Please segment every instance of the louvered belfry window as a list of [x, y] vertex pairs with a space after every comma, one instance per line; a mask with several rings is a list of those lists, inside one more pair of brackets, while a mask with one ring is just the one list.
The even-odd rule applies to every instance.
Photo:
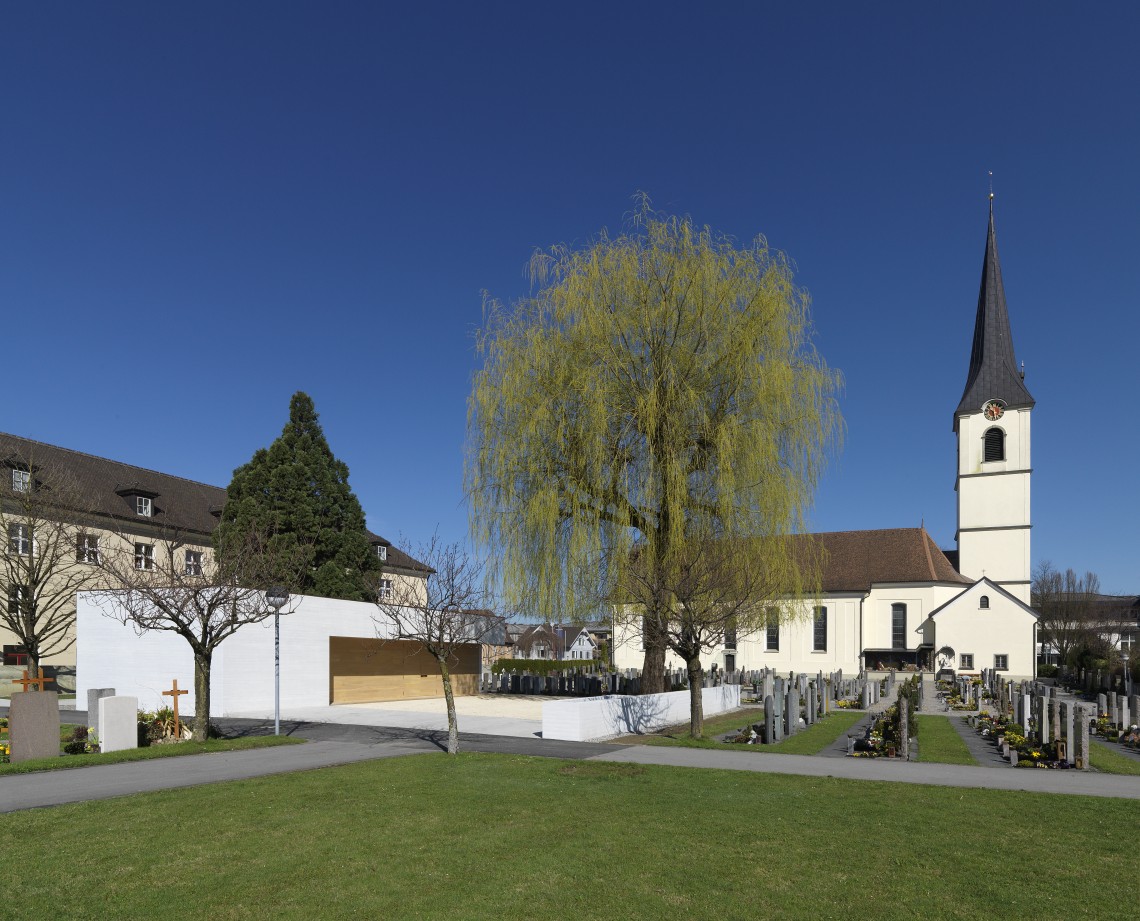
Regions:
[[984, 461], [987, 462], [1005, 460], [1005, 455], [1004, 444], [1005, 434], [1002, 429], [995, 427], [986, 431], [984, 438]]

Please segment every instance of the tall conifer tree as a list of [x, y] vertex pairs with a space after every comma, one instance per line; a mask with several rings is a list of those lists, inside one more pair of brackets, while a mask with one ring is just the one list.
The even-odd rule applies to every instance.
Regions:
[[220, 559], [231, 549], [241, 547], [246, 534], [271, 533], [273, 545], [283, 558], [293, 558], [299, 545], [310, 555], [307, 574], [293, 590], [319, 596], [363, 601], [374, 599], [371, 576], [381, 567], [370, 543], [362, 507], [348, 484], [349, 468], [334, 456], [323, 433], [312, 399], [301, 391], [291, 398], [289, 420], [279, 438], [267, 449], [259, 449], [248, 463], [236, 469], [227, 491], [227, 501], [213, 539]]

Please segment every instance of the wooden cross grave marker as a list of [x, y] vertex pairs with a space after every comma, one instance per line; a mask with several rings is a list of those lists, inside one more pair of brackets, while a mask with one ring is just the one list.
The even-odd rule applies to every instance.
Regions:
[[177, 680], [174, 679], [172, 689], [162, 692], [163, 696], [172, 696], [173, 700], [174, 727], [176, 740], [181, 741], [182, 736], [178, 700], [179, 696], [189, 694], [188, 690], [178, 688]]
[[27, 669], [23, 670], [23, 677], [20, 679], [15, 679], [12, 683], [22, 685], [22, 691], [27, 693], [29, 685], [38, 685], [37, 690], [43, 691], [43, 685], [49, 682], [54, 682], [54, 678], [43, 676], [42, 668], [37, 670], [39, 673], [39, 677], [31, 678]]

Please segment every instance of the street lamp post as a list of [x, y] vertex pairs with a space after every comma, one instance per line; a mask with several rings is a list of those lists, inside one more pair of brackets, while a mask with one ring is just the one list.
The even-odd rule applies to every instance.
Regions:
[[274, 586], [266, 591], [266, 604], [274, 610], [275, 647], [274, 649], [275, 669], [275, 735], [280, 735], [280, 644], [279, 623], [280, 609], [288, 603], [289, 595], [286, 589], [280, 586]]
[[1129, 667], [1129, 654], [1125, 653], [1123, 656], [1124, 668], [1124, 692], [1126, 696], [1131, 694], [1131, 675]]

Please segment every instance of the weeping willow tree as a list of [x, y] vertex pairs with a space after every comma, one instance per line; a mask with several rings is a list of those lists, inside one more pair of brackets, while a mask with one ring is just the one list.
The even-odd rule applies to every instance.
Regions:
[[604, 232], [584, 247], [559, 246], [531, 258], [532, 295], [509, 307], [485, 297], [485, 322], [477, 341], [482, 366], [475, 376], [469, 404], [467, 478], [473, 536], [485, 549], [506, 602], [552, 619], [621, 600], [641, 611], [645, 657], [642, 685], [646, 693], [662, 690], [669, 624], [677, 609], [684, 567], [707, 542], [731, 540], [737, 558], [763, 570], [766, 578], [737, 580], [791, 598], [811, 587], [812, 575], [784, 536], [800, 531], [829, 450], [842, 428], [835, 397], [841, 381], [814, 349], [807, 293], [795, 285], [788, 260], [759, 237], [744, 247], [685, 218], [658, 214], [642, 199], [625, 232], [613, 239]]

